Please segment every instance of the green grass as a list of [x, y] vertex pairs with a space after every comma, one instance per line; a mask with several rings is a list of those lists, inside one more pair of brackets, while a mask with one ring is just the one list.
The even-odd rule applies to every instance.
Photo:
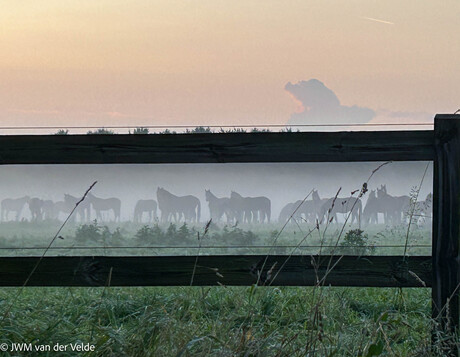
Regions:
[[[0, 288], [0, 343], [69, 344], [79, 342], [93, 344], [97, 351], [87, 356], [378, 356], [428, 356], [431, 339], [430, 330], [432, 326], [429, 289], [351, 288], [311, 287], [222, 287], [88, 288]], [[68, 224], [62, 232], [63, 239], [56, 240], [55, 247], [106, 247], [98, 250], [93, 248], [80, 250], [67, 249], [51, 250], [46, 254], [86, 255], [90, 254], [113, 255], [197, 254], [197, 249], [174, 248], [183, 245], [191, 246], [208, 245], [264, 245], [264, 249], [240, 248], [202, 249], [199, 254], [267, 254], [276, 238], [276, 245], [285, 246], [270, 253], [317, 254], [320, 248], [286, 248], [298, 245], [322, 246], [321, 254], [330, 254], [331, 250], [323, 246], [336, 245], [341, 225], [329, 225], [326, 235], [323, 229], [315, 230], [305, 238], [307, 232], [314, 227], [289, 225], [278, 235], [281, 225], [226, 227], [211, 226], [207, 234], [203, 236], [203, 225], [146, 225], [122, 222], [122, 224], [92, 225]], [[398, 245], [402, 247], [369, 249], [372, 254], [402, 254], [407, 232], [405, 227], [374, 226], [364, 227], [364, 232], [347, 235], [355, 227], [347, 226], [337, 248], [337, 254], [352, 254], [354, 250], [346, 249], [341, 244]], [[43, 222], [38, 225], [26, 222], [0, 224], [0, 247], [46, 247], [58, 229], [60, 222]], [[409, 255], [430, 254], [431, 249], [410, 247], [415, 244], [431, 244], [431, 235], [428, 228], [413, 226], [408, 239]], [[2, 250], [2, 255], [40, 255], [43, 251], [21, 250]], [[126, 246], [149, 246], [168, 245], [173, 248], [138, 250]], [[443, 356], [440, 351], [432, 356]], [[115, 251], [108, 248], [123, 247]], [[60, 355], [73, 355], [69, 352]]]
[[158, 288], [26, 288], [16, 300], [17, 288], [4, 288], [0, 290], [0, 310], [4, 311], [12, 304], [10, 313], [0, 321], [0, 343], [65, 344], [80, 342], [94, 344], [98, 356], [360, 356], [372, 356], [369, 351], [382, 349], [381, 356], [424, 356], [430, 342], [430, 289], [329, 288], [254, 287], [184, 287]]

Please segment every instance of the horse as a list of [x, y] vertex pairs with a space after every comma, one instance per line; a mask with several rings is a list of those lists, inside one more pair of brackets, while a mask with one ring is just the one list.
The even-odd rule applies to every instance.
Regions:
[[320, 223], [323, 220], [327, 212], [327, 217], [331, 217], [331, 221], [335, 219], [337, 223], [337, 213], [345, 213], [343, 214], [351, 213], [351, 224], [356, 220], [360, 229], [361, 223], [362, 207], [362, 203], [360, 199], [356, 197], [349, 197], [343, 198], [335, 197], [329, 199], [322, 205], [320, 213]]
[[219, 198], [213, 194], [210, 190], [205, 190], [205, 196], [209, 206], [210, 214], [211, 219], [215, 222], [220, 221], [223, 215], [225, 214], [227, 218], [227, 223], [230, 223], [235, 217], [235, 211], [232, 205], [231, 199], [226, 197]]
[[[423, 201], [418, 201], [415, 206], [414, 212], [416, 216], [420, 218], [423, 223], [427, 224], [431, 222], [431, 213], [432, 201], [432, 193], [429, 193]], [[418, 218], [417, 221], [418, 223]]]
[[102, 212], [112, 210], [114, 214], [114, 221], [120, 221], [121, 201], [117, 198], [107, 198], [105, 199], [94, 196], [92, 193], [88, 193], [87, 198], [88, 196], [89, 202], [96, 213], [97, 219], [102, 220], [103, 219]]
[[301, 212], [299, 212], [299, 207], [302, 203], [302, 200], [298, 200], [298, 201], [291, 203], [286, 204], [282, 209], [280, 213], [278, 218], [278, 222], [282, 223], [286, 223], [288, 221], [292, 218], [293, 220], [297, 221], [302, 219]]
[[[55, 206], [58, 216], [60, 211], [65, 214], [69, 214], [74, 209], [76, 205], [81, 199], [81, 198], [76, 197], [69, 194], [64, 194], [64, 201], [56, 202]], [[90, 203], [87, 198], [78, 205], [75, 211], [75, 216], [72, 218], [72, 222], [76, 220], [76, 216], [78, 214], [81, 222], [86, 222], [90, 220], [91, 216], [91, 208]]]
[[201, 206], [200, 200], [196, 197], [191, 195], [183, 196], [177, 196], [158, 186], [157, 193], [157, 198], [159, 210], [161, 211], [161, 222], [172, 221], [173, 216], [177, 223], [183, 215], [185, 223], [188, 221], [193, 222], [200, 222]]
[[143, 213], [147, 211], [149, 218], [149, 222], [150, 222], [154, 221], [151, 219], [157, 219], [157, 202], [154, 200], [138, 200], [135, 206], [134, 211], [134, 222], [138, 223], [142, 221]]
[[382, 199], [377, 198], [376, 190], [371, 190], [363, 212], [363, 220], [365, 224], [378, 224], [378, 213], [383, 213], [385, 216], [386, 210], [384, 206]]
[[[330, 199], [324, 198], [326, 199], [321, 199], [319, 195], [317, 190], [313, 190], [312, 193], [312, 199], [314, 210], [316, 216], [315, 219], [317, 219], [321, 222], [322, 222], [323, 216], [321, 216], [321, 210], [323, 206]], [[334, 213], [334, 217], [337, 222], [337, 217]]]
[[411, 200], [409, 196], [392, 196], [388, 194], [386, 189], [386, 185], [381, 185], [381, 187], [377, 189], [377, 198], [382, 201], [382, 206], [384, 210], [385, 223], [387, 224], [391, 222], [395, 224], [401, 223], [405, 215], [409, 212], [411, 205]]
[[8, 198], [1, 201], [1, 220], [3, 221], [7, 221], [10, 212], [14, 212], [16, 213], [15, 220], [19, 221], [20, 216], [25, 205], [29, 201], [30, 197], [28, 196], [24, 196], [24, 197], [13, 199]]
[[230, 199], [234, 202], [235, 206], [240, 214], [240, 219], [243, 212], [243, 222], [251, 223], [256, 222], [264, 223], [266, 218], [268, 223], [270, 222], [271, 214], [271, 204], [270, 200], [266, 197], [262, 196], [258, 197], [244, 197], [237, 193], [232, 190]]
[[34, 197], [35, 198], [31, 198], [28, 202], [29, 209], [31, 214], [31, 220], [34, 221], [41, 221], [43, 218], [43, 207], [44, 201], [38, 198]]
[[316, 206], [314, 200], [298, 200], [298, 201], [285, 205], [281, 211], [278, 220], [280, 223], [284, 223], [292, 218], [292, 222], [299, 221], [303, 220], [309, 223], [314, 223], [316, 218]]

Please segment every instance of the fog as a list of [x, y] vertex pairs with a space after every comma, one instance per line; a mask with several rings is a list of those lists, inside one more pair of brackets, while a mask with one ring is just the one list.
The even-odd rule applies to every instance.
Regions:
[[[271, 201], [271, 220], [276, 221], [282, 208], [289, 203], [304, 199], [313, 189], [317, 189], [321, 198], [331, 198], [341, 189], [339, 197], [349, 197], [352, 191], [359, 190], [364, 182], [368, 180], [374, 170], [382, 164], [378, 162], [367, 163], [270, 163], [195, 164], [103, 165], [5, 165], [0, 168], [0, 200], [21, 198], [26, 195], [44, 200], [62, 201], [66, 193], [80, 198], [94, 181], [98, 181], [91, 192], [99, 198], [117, 197], [121, 202], [121, 221], [133, 220], [134, 207], [137, 201], [151, 199], [157, 201], [157, 188], [161, 187], [177, 196], [193, 195], [199, 199], [201, 204], [201, 213], [200, 222], [206, 222], [211, 217], [205, 197], [205, 188], [218, 197], [229, 197], [232, 190], [246, 197], [265, 196]], [[419, 199], [423, 200], [432, 190], [432, 163], [424, 162], [393, 162], [380, 167], [369, 180], [368, 185], [369, 191], [385, 184], [389, 195], [395, 196], [409, 195], [413, 187], [419, 186], [423, 178], [423, 184], [420, 190]], [[26, 205], [21, 214], [20, 219], [31, 220], [30, 210]], [[112, 220], [114, 215], [108, 212], [103, 219]], [[367, 198], [367, 194], [362, 199], [364, 208]], [[59, 217], [62, 221], [66, 217], [61, 213]], [[14, 220], [13, 213], [6, 220]], [[90, 219], [96, 218], [94, 212]]]

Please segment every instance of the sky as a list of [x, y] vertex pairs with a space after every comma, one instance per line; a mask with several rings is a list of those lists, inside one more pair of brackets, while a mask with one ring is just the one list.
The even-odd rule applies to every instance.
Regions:
[[300, 0], [285, 1], [163, 0], [116, 0], [84, 1], [65, 0], [3, 1], [0, 16], [0, 126], [31, 126], [192, 125], [239, 125], [345, 123], [390, 123], [431, 122], [435, 113], [452, 113], [460, 108], [460, 47], [458, 23], [460, 4], [457, 0], [431, 1], [332, 0], [322, 1]]

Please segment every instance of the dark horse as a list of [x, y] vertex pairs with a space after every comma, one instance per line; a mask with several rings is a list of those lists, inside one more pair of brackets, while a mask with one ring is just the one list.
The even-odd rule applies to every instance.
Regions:
[[270, 200], [266, 197], [261, 196], [259, 197], [244, 197], [237, 193], [233, 191], [231, 193], [231, 199], [238, 213], [239, 217], [243, 219], [243, 222], [249, 223], [258, 222], [263, 223], [266, 219], [269, 224], [271, 216], [271, 204]]
[[173, 216], [177, 223], [183, 215], [185, 221], [196, 222], [200, 222], [201, 208], [200, 200], [196, 197], [191, 195], [183, 196], [177, 196], [160, 187], [157, 190], [157, 198], [159, 210], [161, 211], [161, 222], [172, 221]]
[[144, 212], [148, 213], [149, 218], [149, 222], [152, 222], [154, 218], [155, 220], [157, 217], [157, 202], [154, 200], [139, 200], [136, 204], [134, 210], [134, 222], [138, 223], [142, 221], [142, 217]]
[[220, 221], [223, 215], [225, 214], [227, 219], [227, 224], [234, 220], [235, 216], [235, 211], [232, 206], [232, 202], [230, 198], [225, 197], [219, 198], [213, 194], [210, 190], [205, 190], [205, 196], [209, 206], [210, 214], [211, 219], [215, 222]]
[[34, 221], [39, 221], [43, 220], [43, 209], [44, 201], [38, 198], [34, 197], [35, 198], [32, 198], [28, 201], [29, 209], [31, 213], [31, 220]]

